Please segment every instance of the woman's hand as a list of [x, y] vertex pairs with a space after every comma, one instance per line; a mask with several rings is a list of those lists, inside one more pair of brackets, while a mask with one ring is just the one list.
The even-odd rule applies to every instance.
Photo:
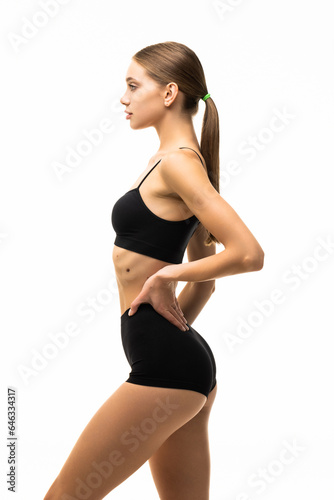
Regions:
[[189, 330], [189, 328], [186, 324], [186, 320], [175, 295], [176, 286], [178, 282], [173, 280], [167, 280], [158, 275], [152, 275], [146, 280], [140, 293], [133, 301], [130, 306], [129, 316], [132, 316], [137, 310], [141, 303], [150, 303], [155, 310], [173, 324], [178, 327], [183, 331]]

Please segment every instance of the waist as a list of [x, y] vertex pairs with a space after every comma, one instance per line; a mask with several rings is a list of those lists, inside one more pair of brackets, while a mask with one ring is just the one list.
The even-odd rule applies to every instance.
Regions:
[[132, 251], [124, 249], [114, 245], [112, 258], [113, 260], [118, 288], [121, 313], [122, 316], [125, 311], [129, 309], [132, 302], [140, 293], [146, 280], [160, 269], [170, 264], [167, 262], [161, 261], [145, 255], [142, 255]]

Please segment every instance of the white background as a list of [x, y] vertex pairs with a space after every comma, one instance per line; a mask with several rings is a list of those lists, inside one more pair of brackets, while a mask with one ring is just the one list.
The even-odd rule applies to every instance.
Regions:
[[[195, 50], [204, 67], [207, 83], [220, 115], [221, 195], [229, 202], [255, 235], [265, 252], [265, 265], [261, 271], [217, 280], [215, 293], [193, 325], [211, 345], [217, 364], [218, 395], [210, 419], [211, 467], [211, 500], [308, 499], [333, 497], [333, 279], [334, 256], [333, 199], [333, 31], [330, 1], [247, 0], [162, 2], [127, 0], [124, 4], [104, 0], [63, 2], [54, 16], [27, 37], [27, 24], [41, 19], [43, 1], [1, 2], [1, 174], [0, 189], [1, 343], [1, 497], [20, 500], [42, 499], [89, 419], [127, 377], [130, 369], [122, 349], [119, 320], [120, 312], [111, 252], [115, 235], [109, 219], [114, 202], [133, 184], [159, 146], [155, 129], [132, 131], [118, 101], [125, 91], [125, 75], [133, 54], [146, 45], [171, 40], [183, 43]], [[7, 454], [7, 386], [17, 388], [17, 494], [6, 492]], [[62, 177], [56, 175], [55, 162], [64, 164], [69, 148], [75, 148], [88, 131], [98, 127], [102, 119], [109, 119], [114, 129]], [[115, 499], [158, 499], [147, 462], [108, 496]], [[69, 322], [76, 322], [80, 332], [36, 373], [22, 376], [22, 367], [31, 368], [33, 356], [50, 342], [50, 333], [63, 332]], [[263, 470], [268, 474], [262, 490], [248, 482]], [[256, 137], [260, 148], [251, 156], [243, 146]], [[79, 311], [94, 311], [87, 301], [95, 297], [100, 310], [84, 316]], [[199, 135], [204, 106], [202, 102], [194, 124]], [[231, 161], [239, 162], [238, 174], [232, 176], [227, 173]], [[287, 116], [285, 123], [272, 120], [278, 112]], [[247, 335], [241, 336], [240, 324], [248, 324]], [[281, 131], [270, 131], [271, 123], [281, 124]], [[318, 252], [321, 240], [330, 242]], [[283, 452], [290, 444], [297, 452]], [[259, 303], [267, 305], [260, 313]]]

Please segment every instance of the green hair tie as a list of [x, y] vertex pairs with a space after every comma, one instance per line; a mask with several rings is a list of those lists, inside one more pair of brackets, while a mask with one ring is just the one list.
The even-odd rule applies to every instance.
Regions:
[[207, 99], [212, 95], [208, 94], [206, 95], [202, 98], [203, 101], [207, 101], [205, 100]]

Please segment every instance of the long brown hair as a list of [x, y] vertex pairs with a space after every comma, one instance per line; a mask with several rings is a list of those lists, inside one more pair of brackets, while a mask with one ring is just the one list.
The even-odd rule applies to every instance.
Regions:
[[[178, 84], [179, 89], [184, 95], [183, 111], [188, 113], [192, 116], [198, 112], [198, 101], [209, 93], [207, 87], [203, 68], [200, 61], [194, 51], [189, 48], [185, 45], [177, 42], [169, 41], [148, 46], [137, 52], [132, 58], [146, 69], [148, 75], [162, 86], [166, 85], [172, 81]], [[205, 100], [205, 111], [203, 119], [201, 134], [200, 149], [206, 163], [209, 180], [218, 193], [219, 191], [219, 118], [217, 109], [212, 98], [210, 97]], [[208, 246], [214, 242], [220, 243], [213, 234], [207, 230], [207, 238], [204, 243]]]

